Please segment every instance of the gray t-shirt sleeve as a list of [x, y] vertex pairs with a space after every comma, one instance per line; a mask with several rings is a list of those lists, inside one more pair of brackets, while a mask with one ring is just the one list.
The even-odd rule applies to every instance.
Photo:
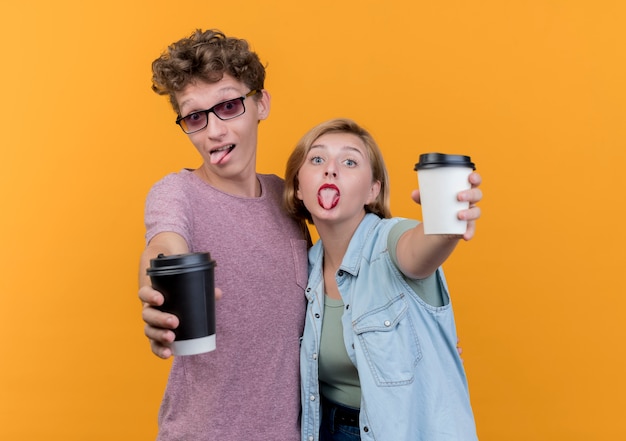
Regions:
[[185, 191], [185, 180], [189, 172], [182, 172], [169, 174], [153, 185], [148, 194], [145, 205], [144, 219], [146, 230], [145, 239], [147, 245], [155, 235], [164, 232], [173, 232], [182, 236], [189, 246], [191, 246], [191, 209], [189, 197]]
[[[432, 306], [439, 307], [445, 305], [444, 296], [437, 276], [437, 272], [424, 279], [413, 279], [403, 276], [407, 283], [423, 301]], [[398, 242], [400, 238], [405, 232], [419, 224], [416, 220], [406, 219], [400, 221], [394, 225], [390, 231], [388, 238], [388, 248], [390, 257], [394, 265], [399, 269], [396, 252]]]

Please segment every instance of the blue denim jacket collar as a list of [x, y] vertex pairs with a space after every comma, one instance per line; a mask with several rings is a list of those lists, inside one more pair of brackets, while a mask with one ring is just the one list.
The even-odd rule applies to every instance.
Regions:
[[[364, 249], [367, 244], [366, 238], [371, 235], [382, 219], [376, 215], [371, 213], [367, 213], [355, 231], [338, 271], [344, 271], [354, 276], [358, 275]], [[310, 267], [309, 272], [310, 276], [316, 275], [322, 271], [323, 258], [323, 243], [320, 239], [311, 249], [309, 253], [309, 263]], [[309, 286], [314, 286], [310, 279]]]

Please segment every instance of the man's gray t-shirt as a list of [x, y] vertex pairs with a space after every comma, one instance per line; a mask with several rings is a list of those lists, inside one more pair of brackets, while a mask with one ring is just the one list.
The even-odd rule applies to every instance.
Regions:
[[145, 217], [147, 242], [158, 233], [168, 231], [178, 233], [187, 241], [191, 252], [208, 252], [215, 261], [215, 286], [223, 290], [223, 298], [216, 302], [216, 350], [205, 354], [175, 357], [159, 414], [159, 440], [200, 440], [239, 441], [247, 439], [295, 441], [300, 439], [299, 340], [302, 334], [305, 309], [304, 289], [307, 281], [307, 243], [298, 224], [284, 215], [280, 205], [283, 188], [283, 181], [275, 175], [258, 175], [263, 194], [257, 198], [245, 198], [224, 193], [207, 184], [188, 169], [177, 173], [168, 175], [154, 185], [147, 198]]

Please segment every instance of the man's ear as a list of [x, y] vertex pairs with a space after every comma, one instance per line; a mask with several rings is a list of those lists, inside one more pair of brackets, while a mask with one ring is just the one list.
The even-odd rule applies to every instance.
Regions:
[[259, 120], [265, 120], [269, 115], [270, 109], [271, 97], [269, 93], [264, 89], [260, 91], [261, 98], [256, 101], [258, 110], [258, 114]]

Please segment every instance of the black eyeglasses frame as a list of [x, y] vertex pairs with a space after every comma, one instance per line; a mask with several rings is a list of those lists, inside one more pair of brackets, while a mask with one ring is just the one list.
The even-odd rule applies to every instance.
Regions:
[[[184, 117], [180, 116], [176, 119], [175, 123], [180, 126], [185, 134], [192, 134], [200, 131], [207, 127], [209, 118], [209, 113], [213, 113], [217, 118], [223, 121], [230, 120], [238, 117], [244, 114], [246, 110], [244, 101], [247, 98], [254, 95], [259, 92], [262, 92], [258, 89], [254, 89], [243, 96], [221, 102], [216, 104], [210, 108], [205, 110], [196, 111], [189, 114]], [[243, 111], [235, 116], [224, 118], [219, 115], [215, 112], [215, 108], [216, 108], [230, 102], [236, 101], [240, 100], [243, 107]], [[184, 119], [197, 114], [205, 114], [205, 125], [201, 128], [191, 131], [187, 131], [182, 123]]]

